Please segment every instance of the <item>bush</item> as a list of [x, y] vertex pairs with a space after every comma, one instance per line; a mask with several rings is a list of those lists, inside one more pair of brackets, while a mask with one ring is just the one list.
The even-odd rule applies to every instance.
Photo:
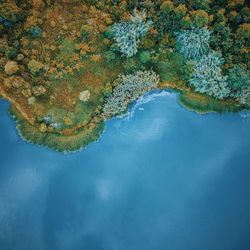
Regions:
[[30, 33], [33, 38], [38, 38], [42, 37], [42, 28], [41, 30], [38, 26], [34, 26], [30, 29]]
[[140, 62], [144, 64], [148, 63], [150, 61], [151, 57], [151, 55], [149, 51], [142, 51], [139, 56]]
[[195, 10], [197, 11], [192, 11], [191, 14], [191, 18], [193, 22], [196, 27], [203, 27], [208, 24], [209, 20], [209, 17], [207, 12], [203, 10]]
[[234, 67], [230, 69], [229, 68], [228, 78], [228, 82], [231, 89], [232, 95], [233, 97], [237, 96], [239, 92], [248, 87], [250, 87], [250, 74], [247, 70], [245, 66], [238, 65], [234, 65]]
[[250, 107], [250, 87], [243, 89], [240, 95], [237, 99], [239, 102], [239, 103], [248, 107]]
[[118, 78], [117, 83], [118, 84], [113, 90], [110, 96], [106, 100], [103, 109], [103, 113], [105, 117], [110, 117], [124, 113], [127, 109], [129, 103], [135, 100], [148, 91], [154, 88], [156, 88], [159, 82], [159, 76], [155, 72], [151, 71], [138, 71], [133, 74], [122, 75]]

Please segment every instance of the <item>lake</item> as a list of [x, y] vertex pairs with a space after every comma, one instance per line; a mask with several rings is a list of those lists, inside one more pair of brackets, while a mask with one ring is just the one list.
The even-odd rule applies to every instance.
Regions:
[[250, 249], [250, 114], [246, 112], [234, 114], [215, 114], [200, 115], [186, 110], [179, 105], [175, 94], [162, 92], [146, 96], [134, 105], [130, 114], [126, 117], [111, 120], [106, 123], [106, 129], [101, 139], [80, 152], [65, 154], [60, 153], [22, 141], [15, 128], [15, 122], [7, 113], [8, 103], [0, 100], [0, 216], [0, 250], [160, 250], [209, 250]]

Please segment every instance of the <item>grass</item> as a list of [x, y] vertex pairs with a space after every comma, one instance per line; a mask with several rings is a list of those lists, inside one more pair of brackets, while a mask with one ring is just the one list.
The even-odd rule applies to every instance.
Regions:
[[34, 143], [43, 146], [47, 146], [47, 147], [60, 152], [69, 152], [78, 150], [84, 148], [92, 142], [97, 140], [103, 132], [104, 128], [104, 122], [100, 121], [93, 126], [90, 125], [84, 128], [79, 129], [75, 131], [75, 132], [68, 136], [58, 133], [44, 133], [40, 132], [37, 128], [29, 123], [23, 119], [21, 115], [15, 108], [11, 107], [10, 111], [13, 115], [18, 123], [17, 128], [20, 135], [23, 139], [31, 143]]
[[225, 100], [218, 100], [211, 97], [192, 92], [188, 92], [182, 91], [179, 97], [179, 101], [183, 106], [189, 110], [194, 111], [201, 114], [212, 112], [224, 113], [225, 112], [236, 112], [241, 111], [243, 107], [239, 106], [236, 101], [231, 99]]

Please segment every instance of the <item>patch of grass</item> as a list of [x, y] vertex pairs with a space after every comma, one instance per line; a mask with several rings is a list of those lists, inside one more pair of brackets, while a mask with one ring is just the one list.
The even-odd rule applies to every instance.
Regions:
[[162, 81], [177, 81], [177, 82], [183, 79], [183, 72], [182, 70], [184, 63], [183, 59], [181, 55], [177, 53], [169, 52], [171, 53], [167, 53], [164, 57], [160, 58], [160, 59], [156, 66], [156, 69]]
[[224, 113], [225, 112], [237, 112], [243, 109], [244, 108], [238, 105], [237, 104], [235, 100], [227, 99], [229, 100], [218, 100], [214, 98], [196, 93], [192, 92], [188, 92], [182, 91], [179, 97], [179, 100], [182, 105], [189, 110], [194, 111], [201, 114], [212, 112]]
[[17, 128], [20, 135], [23, 139], [31, 143], [34, 143], [39, 145], [46, 146], [54, 150], [61, 152], [66, 152], [75, 151], [85, 147], [92, 142], [97, 140], [101, 135], [104, 129], [105, 125], [103, 121], [100, 121], [93, 126], [93, 124], [81, 129], [79, 129], [69, 136], [57, 133], [42, 133], [35, 127], [22, 118], [18, 111], [11, 107], [10, 111], [14, 116], [17, 122]]
[[60, 52], [57, 56], [56, 58], [58, 61], [65, 62], [69, 61], [72, 56], [73, 52], [74, 54], [75, 48], [75, 44], [77, 44], [73, 41], [69, 39], [65, 39], [67, 38], [63, 39], [61, 43], [60, 44]]

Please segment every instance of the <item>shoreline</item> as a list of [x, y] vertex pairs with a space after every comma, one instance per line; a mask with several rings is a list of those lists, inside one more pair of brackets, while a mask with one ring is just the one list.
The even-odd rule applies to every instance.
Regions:
[[[106, 122], [114, 119], [118, 119], [126, 117], [132, 112], [134, 107], [147, 96], [156, 96], [164, 92], [169, 93], [173, 93], [177, 95], [177, 103], [188, 111], [194, 112], [200, 115], [213, 112], [220, 113], [225, 113], [229, 112], [234, 113], [244, 110], [248, 110], [244, 107], [236, 106], [235, 102], [218, 100], [192, 91], [188, 88], [184, 86], [183, 88], [177, 87], [176, 85], [171, 87], [167, 84], [162, 83], [158, 88], [150, 91], [136, 100], [130, 103], [126, 113], [109, 118], [105, 120], [100, 117], [94, 127], [89, 130], [89, 128], [83, 128], [76, 130], [73, 135], [65, 135], [48, 132], [41, 132], [34, 126], [24, 119], [17, 109], [7, 100], [6, 101], [10, 103], [9, 112], [16, 123], [16, 128], [21, 139], [31, 144], [36, 144], [61, 153], [67, 154], [81, 151], [94, 142], [98, 142], [102, 137], [106, 127]], [[149, 100], [150, 102], [153, 98]]]

